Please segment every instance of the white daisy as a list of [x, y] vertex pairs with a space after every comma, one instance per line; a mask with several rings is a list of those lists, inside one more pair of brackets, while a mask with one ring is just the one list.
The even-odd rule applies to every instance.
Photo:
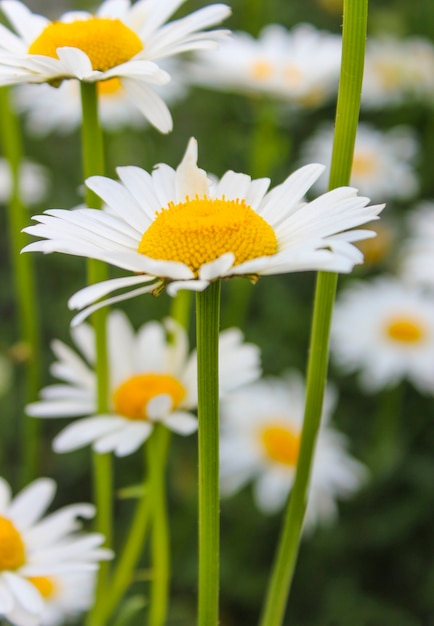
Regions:
[[171, 131], [172, 124], [170, 113], [162, 98], [155, 91], [153, 86], [164, 84], [171, 77], [153, 62], [190, 50], [213, 47], [226, 31], [202, 31], [226, 18], [230, 11], [226, 5], [214, 4], [196, 11], [190, 15], [166, 24], [166, 20], [178, 9], [184, 0], [139, 0], [132, 5], [129, 0], [105, 0], [95, 14], [84, 11], [73, 11], [63, 14], [58, 20], [51, 22], [40, 15], [34, 14], [23, 4], [17, 0], [1, 0], [1, 7], [15, 30], [16, 34], [0, 24], [0, 84], [35, 83], [49, 82], [56, 85], [65, 79], [72, 78], [88, 82], [102, 81], [117, 78], [130, 98], [153, 125], [163, 132]]
[[[229, 496], [252, 480], [256, 505], [264, 512], [275, 512], [283, 507], [293, 484], [298, 456], [305, 404], [305, 390], [301, 375], [293, 372], [281, 379], [264, 379], [230, 395], [222, 402], [221, 469], [222, 493]], [[327, 422], [335, 403], [334, 394], [328, 390], [325, 396], [322, 422], [313, 463], [305, 525], [311, 528], [318, 523], [330, 521], [337, 515], [336, 500], [347, 498], [357, 490], [365, 476], [365, 468], [346, 452], [347, 442], [345, 436], [330, 427]]]
[[268, 95], [283, 100], [305, 106], [319, 105], [336, 91], [339, 76], [341, 55], [341, 36], [322, 31], [309, 24], [299, 24], [289, 31], [277, 24], [272, 24], [265, 27], [256, 39], [246, 32], [237, 32], [222, 44], [219, 49], [211, 54], [205, 52], [196, 54], [196, 62], [191, 65], [192, 80], [198, 84], [215, 89], [231, 90], [236, 92]]
[[351, 243], [371, 236], [371, 231], [351, 229], [376, 218], [383, 205], [367, 206], [368, 199], [357, 196], [356, 190], [346, 187], [336, 189], [307, 204], [303, 202], [304, 195], [323, 170], [323, 166], [316, 164], [303, 167], [267, 194], [269, 179], [251, 180], [249, 176], [229, 171], [217, 183], [209, 180], [205, 172], [197, 167], [197, 143], [191, 139], [183, 160], [176, 171], [163, 163], [150, 174], [136, 167], [118, 168], [121, 183], [97, 175], [88, 179], [87, 184], [109, 207], [105, 209], [52, 210], [34, 218], [40, 224], [26, 228], [25, 232], [48, 239], [30, 244], [25, 251], [61, 252], [99, 259], [133, 272], [133, 276], [114, 279], [85, 288], [73, 296], [68, 304], [72, 308], [83, 308], [117, 289], [142, 285], [137, 289], [89, 307], [76, 318], [77, 323], [92, 311], [106, 303], [152, 291], [156, 294], [168, 282], [168, 293], [173, 296], [179, 289], [203, 290], [216, 278], [242, 275], [253, 276], [319, 269], [349, 273], [355, 264], [362, 262], [362, 253]]
[[16, 606], [13, 611], [7, 614], [7, 619], [15, 626], [60, 626], [74, 619], [91, 607], [94, 599], [95, 572], [87, 571], [65, 574], [58, 574], [47, 576], [30, 577], [26, 579], [35, 586], [44, 600], [44, 607], [40, 617], [26, 611], [21, 607]]
[[[197, 419], [192, 412], [197, 407], [197, 353], [188, 354], [188, 341], [185, 331], [172, 320], [166, 320], [165, 325], [152, 321], [134, 332], [126, 316], [119, 311], [112, 311], [108, 318], [108, 357], [110, 386], [109, 413], [97, 416], [97, 378], [94, 368], [95, 361], [93, 328], [85, 324], [73, 329], [72, 336], [81, 356], [60, 341], [53, 342], [53, 350], [58, 360], [52, 365], [52, 374], [63, 382], [47, 387], [41, 393], [42, 400], [27, 406], [27, 413], [37, 417], [53, 417], [90, 416], [75, 421], [68, 426], [54, 439], [53, 447], [56, 452], [66, 452], [91, 444], [96, 452], [101, 453], [112, 451], [119, 456], [131, 455], [149, 437], [155, 422], [162, 422], [166, 427], [179, 434], [188, 435], [197, 430]], [[241, 332], [235, 329], [221, 332], [219, 368], [220, 393], [224, 394], [238, 386], [255, 380], [260, 374], [259, 349], [251, 344], [244, 344]]]
[[[418, 149], [418, 143], [412, 129], [408, 127], [396, 127], [388, 131], [381, 131], [367, 124], [361, 123], [358, 129], [355, 146], [351, 177], [351, 184], [361, 191], [377, 199], [389, 200], [394, 199], [404, 200], [415, 195], [419, 187], [418, 178], [415, 171], [415, 159]], [[314, 157], [330, 166], [334, 132], [332, 124], [325, 124], [307, 140], [302, 149], [302, 162], [309, 161]], [[322, 177], [315, 185], [316, 191], [324, 191], [327, 187], [327, 177]]]
[[14, 616], [25, 626], [39, 625], [46, 606], [41, 586], [32, 582], [46, 578], [96, 571], [99, 560], [111, 558], [111, 551], [99, 547], [105, 539], [102, 535], [94, 533], [84, 535], [76, 532], [82, 526], [77, 518], [92, 518], [95, 511], [93, 505], [87, 504], [70, 505], [43, 517], [54, 497], [56, 486], [53, 480], [46, 478], [37, 479], [25, 488], [12, 500], [9, 484], [0, 477], [0, 614], [15, 623]]
[[369, 39], [367, 44], [362, 95], [362, 106], [374, 108], [399, 105], [412, 100], [434, 102], [434, 46], [432, 42], [422, 37], [414, 37], [406, 39], [396, 39], [389, 36], [381, 39]]
[[[49, 183], [49, 178], [46, 168], [38, 164], [26, 160], [21, 165], [19, 173], [19, 189], [22, 200], [27, 205], [34, 205], [40, 203], [47, 195]], [[10, 200], [12, 189], [12, 180], [10, 167], [9, 163], [6, 159], [0, 158], [0, 203], [5, 204]]]
[[[70, 80], [62, 83], [58, 88], [54, 89], [49, 84], [26, 84], [16, 86], [13, 92], [16, 110], [25, 115], [27, 129], [29, 133], [35, 136], [45, 136], [52, 132], [67, 134], [75, 130], [81, 125], [82, 113], [79, 85], [77, 81]], [[140, 128], [146, 125], [146, 119], [128, 95], [119, 78], [113, 78], [97, 83], [99, 115], [101, 124], [108, 131], [116, 131], [125, 127]], [[186, 87], [181, 82], [179, 78], [181, 71], [178, 64], [173, 59], [169, 59], [170, 63], [167, 61], [160, 64], [173, 77], [167, 85], [155, 86], [155, 90], [167, 104], [171, 104], [186, 96]]]
[[334, 312], [331, 337], [331, 354], [337, 364], [346, 372], [360, 371], [359, 382], [367, 392], [376, 392], [383, 388], [395, 385], [402, 379], [409, 379], [419, 391], [434, 393], [434, 295], [418, 291], [390, 277], [381, 277], [369, 283], [356, 282], [343, 291], [338, 298]]
[[408, 240], [403, 243], [400, 262], [400, 272], [404, 280], [410, 284], [423, 286], [433, 289], [434, 287], [434, 202], [424, 202], [417, 206], [409, 215], [409, 224], [410, 236]]

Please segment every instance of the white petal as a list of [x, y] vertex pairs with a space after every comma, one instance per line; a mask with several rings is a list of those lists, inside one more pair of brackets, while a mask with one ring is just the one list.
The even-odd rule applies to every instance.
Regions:
[[198, 147], [196, 139], [192, 137], [189, 141], [185, 154], [181, 162], [176, 171], [176, 197], [178, 202], [185, 201], [186, 197], [193, 198], [196, 196], [202, 197], [208, 195], [208, 179], [205, 171], [197, 167], [198, 151]]
[[55, 437], [53, 441], [53, 449], [59, 453], [67, 452], [87, 445], [108, 433], [117, 432], [123, 427], [125, 421], [124, 418], [114, 415], [108, 415], [106, 416], [97, 416], [75, 421], [62, 430], [60, 434]]
[[164, 425], [171, 430], [179, 434], [183, 435], [187, 435], [191, 434], [197, 430], [198, 426], [197, 418], [188, 412], [176, 411], [163, 420]]
[[199, 270], [199, 280], [210, 281], [225, 275], [233, 266], [235, 260], [235, 256], [232, 252], [228, 252], [223, 254], [215, 260], [208, 263], [202, 265]]
[[84, 288], [75, 293], [68, 301], [68, 307], [73, 310], [76, 309], [80, 309], [100, 298], [105, 296], [113, 291], [126, 287], [128, 287], [147, 282], [153, 279], [153, 277], [145, 276], [131, 276], [107, 280]]
[[40, 478], [35, 480], [24, 488], [14, 499], [9, 508], [8, 515], [15, 524], [21, 529], [26, 529], [33, 525], [44, 513], [52, 501], [56, 491], [56, 484], [52, 479], [46, 478]]
[[175, 297], [179, 290], [189, 290], [193, 291], [200, 292], [207, 288], [210, 284], [209, 281], [201, 280], [186, 280], [182, 281], [175, 281], [171, 282], [167, 285], [166, 290], [169, 296]]
[[120, 457], [126, 456], [136, 451], [140, 447], [143, 442], [147, 440], [153, 429], [152, 424], [148, 422], [144, 422], [131, 421], [121, 433], [119, 433], [116, 447], [114, 449], [115, 454]]
[[80, 81], [94, 74], [91, 62], [88, 56], [80, 49], [72, 47], [61, 47], [56, 50], [58, 56], [67, 73], [72, 76], [76, 76]]
[[163, 133], [167, 133], [171, 131], [173, 127], [172, 117], [167, 106], [161, 97], [148, 85], [140, 81], [124, 77], [122, 80], [122, 84], [130, 97], [135, 104], [141, 111], [153, 126]]
[[41, 613], [44, 607], [44, 602], [39, 592], [35, 586], [20, 575], [5, 570], [2, 575], [9, 588], [22, 606], [31, 613], [37, 614]]
[[173, 405], [173, 401], [172, 397], [168, 394], [159, 394], [151, 399], [147, 404], [146, 409], [150, 420], [155, 421], [161, 420], [169, 414], [171, 410]]
[[0, 477], [0, 513], [5, 513], [9, 504], [11, 497], [11, 490], [10, 486], [4, 478]]

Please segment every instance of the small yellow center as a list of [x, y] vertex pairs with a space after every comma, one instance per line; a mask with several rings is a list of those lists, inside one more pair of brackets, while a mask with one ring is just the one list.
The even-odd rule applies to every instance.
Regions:
[[29, 577], [28, 580], [30, 582], [37, 588], [43, 598], [48, 599], [53, 596], [56, 590], [56, 585], [53, 579], [48, 577]]
[[210, 199], [205, 197], [186, 201], [175, 205], [171, 203], [158, 213], [154, 221], [144, 234], [138, 248], [138, 252], [157, 260], [182, 262], [190, 267], [195, 274], [203, 264], [213, 261], [225, 253], [232, 252], [235, 256], [235, 265], [263, 256], [271, 256], [277, 252], [277, 241], [274, 229], [243, 200]]
[[143, 44], [138, 35], [124, 24], [121, 20], [95, 17], [71, 22], [51, 22], [32, 43], [28, 50], [29, 54], [41, 55], [58, 58], [57, 49], [63, 47], [73, 47], [81, 50], [89, 57], [93, 70], [105, 71], [128, 61], [143, 49]]
[[359, 150], [360, 151], [355, 152], [352, 164], [352, 175], [360, 177], [364, 177], [372, 175], [375, 171], [376, 166], [376, 162], [371, 152]]
[[115, 77], [104, 81], [97, 82], [97, 90], [99, 95], [103, 97], [107, 97], [114, 96], [118, 95], [123, 89], [122, 84], [119, 78]]
[[159, 395], [166, 394], [172, 398], [173, 408], [177, 408], [186, 395], [186, 391], [184, 387], [177, 379], [170, 375], [154, 373], [148, 373], [134, 376], [123, 382], [115, 391], [113, 395], [113, 401], [116, 412], [125, 417], [132, 420], [148, 420], [147, 405], [150, 400]]
[[268, 79], [273, 75], [274, 71], [273, 65], [268, 61], [264, 60], [256, 60], [250, 65], [249, 72], [252, 78], [259, 81]]
[[421, 342], [425, 335], [425, 329], [420, 320], [408, 317], [396, 317], [388, 322], [386, 326], [386, 332], [388, 337], [394, 341], [406, 344], [411, 344]]
[[285, 424], [272, 424], [262, 429], [260, 433], [260, 439], [267, 457], [272, 461], [292, 467], [296, 467], [299, 450], [299, 435], [295, 433]]
[[302, 77], [302, 73], [297, 65], [291, 63], [286, 65], [283, 69], [282, 74], [284, 80], [287, 85], [294, 88], [298, 87], [300, 85]]
[[25, 549], [23, 541], [19, 532], [8, 518], [0, 517], [0, 572], [3, 570], [15, 570], [21, 567], [25, 562]]

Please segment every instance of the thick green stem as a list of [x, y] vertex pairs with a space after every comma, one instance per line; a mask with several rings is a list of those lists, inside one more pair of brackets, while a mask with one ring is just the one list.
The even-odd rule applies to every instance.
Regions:
[[[23, 161], [21, 135], [18, 120], [13, 112], [9, 102], [9, 92], [7, 88], [0, 88], [0, 135], [4, 156], [8, 161], [11, 173], [11, 196], [7, 205], [10, 248], [15, 280], [20, 339], [27, 355], [24, 403], [36, 400], [40, 385], [40, 369], [41, 359], [39, 313], [36, 296], [36, 283], [34, 273], [32, 255], [19, 253], [26, 243], [26, 237], [21, 231], [28, 224], [29, 218], [20, 193], [20, 172]], [[22, 443], [22, 474], [19, 481], [23, 484], [27, 484], [38, 474], [40, 421], [23, 416], [22, 431], [19, 438]], [[20, 406], [20, 415], [24, 414]]]
[[[330, 325], [338, 275], [320, 272], [317, 279], [307, 374], [306, 406], [296, 475], [283, 526], [260, 626], [280, 626], [283, 621], [285, 609], [297, 558], [308, 496], [308, 489], [317, 436], [319, 431], [327, 372]], [[330, 179], [330, 188], [348, 184], [351, 171], [355, 138], [357, 130], [364, 60], [368, 6], [367, 0], [344, 0], [343, 45], [341, 72], [336, 115], [336, 123]]]
[[220, 306], [220, 281], [215, 281], [204, 291], [196, 295], [196, 317], [198, 372], [198, 413], [199, 429], [198, 433], [199, 487], [199, 577], [198, 626], [217, 626], [219, 606], [219, 436], [218, 369], [218, 353]]
[[[96, 83], [81, 82], [82, 121], [82, 155], [84, 180], [90, 176], [104, 174], [104, 154], [102, 130], [99, 123], [97, 87]], [[111, 455], [107, 454], [100, 455], [93, 453], [93, 464], [95, 499], [97, 509], [96, 522], [96, 529], [106, 537], [106, 545], [110, 546], [112, 542], [112, 505], [113, 491], [112, 466]], [[92, 315], [92, 322], [95, 332], [96, 367], [97, 377], [97, 405], [99, 413], [106, 413], [108, 409], [109, 387], [109, 378], [106, 333], [107, 311], [104, 307]], [[88, 626], [96, 626], [101, 623], [97, 620], [99, 608], [105, 601], [105, 595], [109, 564], [103, 562], [100, 567], [97, 583], [95, 605], [88, 617]], [[88, 263], [88, 284], [93, 284], [107, 279], [109, 273], [105, 264], [89, 258]], [[88, 189], [86, 189], [86, 205], [92, 208], [102, 208], [101, 199]]]

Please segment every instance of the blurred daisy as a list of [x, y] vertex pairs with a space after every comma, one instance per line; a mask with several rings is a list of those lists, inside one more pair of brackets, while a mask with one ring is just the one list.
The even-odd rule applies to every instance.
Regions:
[[[19, 184], [20, 192], [23, 202], [27, 205], [34, 205], [40, 203], [47, 195], [49, 183], [47, 170], [41, 165], [28, 161], [24, 161], [21, 165], [19, 176]], [[11, 198], [12, 188], [12, 180], [10, 167], [9, 163], [6, 159], [0, 158], [0, 204], [7, 204]]]
[[163, 100], [152, 87], [166, 83], [171, 77], [153, 62], [189, 50], [214, 47], [217, 41], [224, 35], [224, 31], [202, 31], [226, 18], [231, 11], [226, 5], [214, 4], [199, 10], [181, 19], [165, 24], [166, 20], [176, 11], [183, 1], [139, 0], [132, 5], [129, 0], [105, 0], [95, 14], [84, 11], [73, 11], [63, 14], [58, 20], [51, 22], [40, 15], [34, 14], [23, 4], [17, 0], [1, 0], [1, 7], [17, 34], [0, 24], [0, 84], [35, 83], [47, 82], [56, 86], [65, 79], [72, 78], [87, 82], [93, 82], [117, 79], [129, 97], [151, 123], [164, 133], [172, 129], [171, 114]]
[[376, 218], [383, 206], [367, 206], [368, 198], [358, 197], [355, 190], [347, 187], [336, 189], [307, 204], [303, 202], [304, 195], [323, 170], [323, 166], [316, 164], [303, 167], [267, 194], [269, 179], [251, 180], [249, 176], [229, 171], [217, 182], [209, 180], [205, 172], [197, 167], [197, 142], [191, 138], [184, 158], [176, 171], [164, 164], [157, 167], [151, 175], [136, 167], [118, 168], [121, 183], [99, 176], [88, 178], [87, 185], [109, 205], [106, 209], [51, 210], [34, 218], [39, 224], [25, 229], [27, 233], [48, 239], [30, 244], [25, 251], [61, 252], [99, 259], [133, 272], [132, 276], [114, 279], [85, 288], [72, 297], [68, 306], [81, 309], [113, 291], [138, 285], [142, 287], [94, 305], [75, 318], [77, 323], [92, 311], [109, 302], [114, 302], [151, 291], [158, 293], [167, 283], [169, 295], [173, 295], [180, 289], [203, 290], [216, 278], [244, 275], [254, 279], [260, 275], [319, 269], [349, 273], [355, 264], [362, 262], [362, 255], [352, 242], [372, 236], [371, 231], [351, 229]]
[[[386, 200], [396, 199], [403, 200], [415, 195], [419, 189], [418, 179], [414, 169], [415, 159], [418, 149], [418, 143], [411, 128], [407, 127], [396, 127], [388, 131], [380, 131], [367, 124], [360, 124], [357, 133], [350, 183], [363, 193], [367, 194], [376, 199], [380, 198]], [[307, 140], [302, 150], [302, 162], [308, 162], [315, 158], [329, 166], [331, 160], [334, 130], [332, 125], [327, 124], [320, 127], [318, 131]], [[318, 191], [324, 191], [327, 187], [328, 177], [322, 177], [317, 182], [314, 188]]]
[[256, 39], [246, 32], [234, 33], [231, 38], [223, 42], [219, 49], [211, 54], [207, 52], [196, 53], [196, 61], [191, 68], [192, 80], [198, 84], [215, 89], [231, 90], [237, 92], [267, 95], [304, 106], [312, 106], [321, 104], [336, 91], [339, 76], [341, 53], [341, 37], [324, 31], [319, 31], [311, 24], [301, 24], [288, 31], [280, 25], [273, 24], [265, 27]]
[[380, 39], [370, 39], [367, 44], [364, 77], [362, 93], [362, 105], [370, 108], [400, 105], [410, 100], [434, 102], [434, 46], [432, 42], [421, 37], [417, 37], [406, 39], [395, 39], [391, 37]]
[[[52, 132], [67, 134], [75, 130], [81, 125], [82, 111], [79, 84], [75, 81], [64, 81], [56, 90], [47, 84], [36, 85], [32, 84], [19, 85], [13, 90], [16, 109], [26, 117], [27, 130], [34, 136], [44, 136]], [[97, 83], [99, 113], [101, 125], [109, 131], [116, 131], [126, 127], [141, 128], [147, 125], [146, 119], [131, 99], [118, 77]], [[187, 89], [180, 81], [181, 69], [171, 58], [170, 62], [160, 63], [173, 77], [167, 85], [156, 86], [155, 90], [167, 104], [172, 104], [185, 97]]]
[[348, 373], [359, 371], [359, 382], [367, 392], [376, 392], [383, 388], [393, 386], [403, 379], [409, 379], [420, 392], [434, 393], [434, 295], [420, 292], [390, 277], [381, 277], [369, 283], [355, 282], [341, 293], [336, 303], [331, 334], [331, 353], [337, 365]]
[[[277, 511], [284, 506], [293, 483], [297, 463], [304, 412], [305, 398], [304, 384], [300, 375], [293, 372], [286, 377], [279, 379], [264, 379], [230, 395], [222, 402], [221, 467], [222, 494], [229, 495], [235, 492], [252, 480], [256, 504], [263, 511], [269, 513]], [[328, 389], [325, 396], [322, 422], [313, 463], [305, 525], [311, 528], [318, 523], [332, 521], [337, 515], [337, 500], [350, 497], [360, 486], [366, 475], [364, 467], [348, 454], [346, 437], [329, 426], [328, 421], [335, 404], [334, 394]]]
[[9, 484], [0, 477], [0, 614], [13, 623], [25, 626], [39, 625], [46, 610], [47, 603], [44, 598], [48, 593], [48, 589], [58, 577], [95, 571], [98, 566], [98, 561], [112, 557], [111, 551], [99, 547], [105, 539], [102, 535], [94, 533], [84, 535], [76, 532], [81, 526], [78, 517], [91, 518], [95, 511], [91, 504], [77, 504], [67, 506], [43, 518], [43, 516], [53, 500], [56, 488], [54, 481], [47, 478], [37, 479], [25, 488], [12, 500]]
[[418, 285], [434, 289], [434, 202], [426, 202], [421, 204], [412, 211], [409, 216], [409, 221], [410, 237], [402, 247], [400, 266], [401, 275], [405, 281], [412, 285]]
[[[110, 383], [109, 413], [97, 416], [97, 378], [95, 370], [94, 336], [93, 329], [85, 324], [72, 330], [72, 337], [83, 357], [58, 340], [52, 344], [57, 360], [52, 367], [52, 373], [63, 383], [46, 387], [41, 393], [42, 401], [27, 406], [28, 414], [38, 417], [65, 417], [90, 415], [69, 425], [54, 439], [53, 447], [56, 452], [66, 452], [91, 444], [97, 453], [112, 452], [119, 456], [125, 456], [137, 450], [152, 432], [154, 423], [160, 422], [176, 433], [187, 435], [197, 430], [197, 420], [192, 411], [197, 407], [197, 353], [188, 354], [188, 343], [185, 331], [171, 319], [163, 325], [157, 322], [149, 322], [134, 332], [126, 316], [119, 311], [111, 311], [108, 320], [108, 332]], [[244, 344], [241, 332], [234, 329], [222, 332], [220, 337], [219, 374], [221, 395], [260, 376], [259, 349], [251, 344]]]

